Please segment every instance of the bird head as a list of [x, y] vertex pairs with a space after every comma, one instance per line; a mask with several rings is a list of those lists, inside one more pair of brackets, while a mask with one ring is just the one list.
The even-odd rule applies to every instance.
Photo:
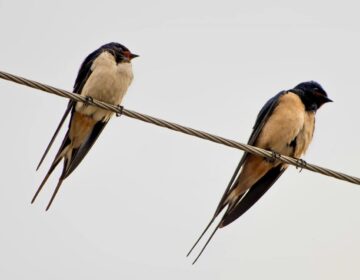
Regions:
[[119, 43], [113, 42], [102, 46], [101, 48], [106, 51], [107, 51], [113, 55], [116, 61], [116, 63], [128, 63], [134, 58], [138, 57], [139, 55], [131, 53], [129, 49]]
[[319, 108], [324, 104], [328, 102], [332, 102], [332, 100], [328, 98], [326, 91], [324, 90], [320, 84], [314, 81], [307, 81], [309, 82], [304, 82], [297, 85], [294, 89], [295, 92], [299, 95], [306, 107], [308, 109], [316, 111]]

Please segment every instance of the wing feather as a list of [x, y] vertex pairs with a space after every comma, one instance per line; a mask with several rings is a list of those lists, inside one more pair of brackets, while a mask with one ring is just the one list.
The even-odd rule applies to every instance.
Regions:
[[[260, 111], [258, 115], [254, 125], [253, 130], [249, 138], [248, 143], [250, 145], [254, 145], [262, 129], [274, 110], [276, 106], [277, 106], [279, 102], [279, 98], [287, 92], [282, 91], [267, 101]], [[237, 184], [239, 173], [240, 175], [240, 170], [249, 154], [249, 153], [245, 152], [242, 157], [234, 172], [220, 201], [214, 214], [215, 217], [220, 213], [225, 206], [224, 202], [225, 202], [227, 196]]]
[[[245, 152], [242, 157], [234, 172], [220, 201], [212, 218], [208, 224], [194, 244], [188, 252], [187, 256], [189, 256], [193, 250], [214, 222], [216, 218], [221, 212], [227, 204], [225, 202], [228, 195], [236, 185], [240, 172], [241, 168], [248, 156], [248, 153]], [[276, 107], [279, 102], [279, 98], [287, 91], [282, 91], [273, 97], [263, 106], [258, 115], [250, 137], [248, 141], [248, 145], [254, 145], [262, 129]], [[207, 246], [217, 230], [221, 226], [222, 220], [216, 227], [197, 256], [193, 263], [194, 264], [196, 262]]]

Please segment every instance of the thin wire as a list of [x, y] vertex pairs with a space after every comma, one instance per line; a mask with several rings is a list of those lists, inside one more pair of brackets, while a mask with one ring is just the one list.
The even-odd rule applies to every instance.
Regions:
[[[82, 102], [86, 104], [95, 106], [115, 113], [118, 115], [123, 115], [159, 126], [207, 140], [244, 151], [259, 156], [269, 158], [274, 158], [274, 153], [257, 147], [241, 143], [218, 136], [212, 134], [187, 127], [133, 111], [122, 107], [109, 104], [93, 99], [86, 98], [78, 94], [70, 92], [50, 86], [14, 75], [1, 71], [0, 72], [0, 78], [7, 80], [53, 94], [71, 99], [78, 102]], [[352, 176], [323, 167], [308, 163], [302, 160], [278, 154], [276, 154], [276, 159], [288, 164], [296, 166], [298, 168], [305, 169], [341, 180], [360, 185], [360, 178]]]

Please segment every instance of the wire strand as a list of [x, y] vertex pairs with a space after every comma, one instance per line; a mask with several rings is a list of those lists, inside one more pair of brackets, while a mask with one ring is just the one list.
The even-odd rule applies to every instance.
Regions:
[[[0, 78], [50, 93], [94, 106], [116, 113], [118, 115], [122, 115], [176, 131], [193, 136], [207, 140], [244, 151], [259, 156], [269, 158], [274, 158], [274, 153], [257, 147], [241, 143], [205, 132], [184, 126], [164, 120], [130, 110], [123, 107], [109, 104], [91, 98], [87, 98], [75, 93], [70, 92], [50, 86], [34, 81], [8, 73], [0, 71]], [[352, 176], [326, 168], [305, 162], [303, 160], [290, 157], [284, 155], [276, 154], [276, 159], [288, 164], [295, 166], [298, 168], [305, 169], [341, 180], [360, 185], [360, 178]]]

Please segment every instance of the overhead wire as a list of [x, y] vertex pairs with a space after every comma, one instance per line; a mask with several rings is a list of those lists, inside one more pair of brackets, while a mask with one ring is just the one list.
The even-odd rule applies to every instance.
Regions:
[[196, 137], [234, 148], [239, 149], [252, 154], [271, 159], [275, 159], [294, 166], [301, 169], [305, 169], [327, 176], [333, 177], [337, 179], [360, 185], [360, 178], [309, 163], [303, 160], [290, 157], [259, 148], [251, 145], [245, 144], [206, 132], [195, 129], [154, 117], [131, 110], [127, 109], [122, 106], [117, 106], [100, 101], [92, 98], [88, 98], [81, 95], [54, 87], [2, 71], [0, 71], [0, 78], [20, 84], [49, 93], [53, 94], [73, 100], [77, 102], [82, 102], [88, 105], [96, 106], [103, 109], [113, 112], [118, 116], [122, 115], [176, 131]]

